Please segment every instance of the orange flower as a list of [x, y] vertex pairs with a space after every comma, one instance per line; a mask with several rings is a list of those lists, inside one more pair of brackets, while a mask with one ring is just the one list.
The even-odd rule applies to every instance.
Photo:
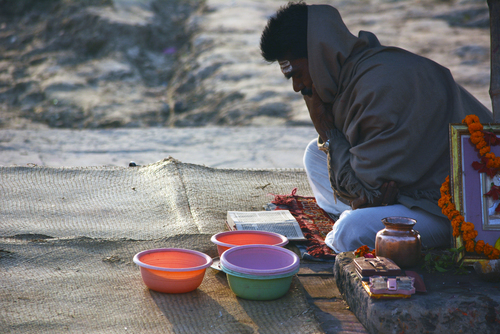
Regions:
[[456, 217], [451, 221], [454, 222], [458, 225], [462, 224], [463, 222], [464, 224], [464, 217], [460, 215]]
[[491, 159], [486, 163], [486, 167], [489, 168], [494, 168], [495, 164], [495, 159]]
[[374, 248], [371, 252], [370, 249], [367, 245], [362, 245], [364, 246], [359, 247], [354, 253], [356, 257], [372, 257], [372, 258], [376, 257], [375, 249]]
[[455, 217], [460, 216], [460, 212], [456, 210], [453, 210], [447, 215], [450, 220], [454, 219]]
[[466, 125], [470, 125], [470, 124], [475, 122], [479, 122], [479, 118], [475, 115], [467, 115], [463, 121], [461, 122], [468, 124]]
[[364, 245], [360, 247], [354, 253], [356, 257], [362, 257], [371, 250], [369, 248], [367, 245]]
[[474, 224], [473, 224], [469, 222], [464, 222], [461, 227], [461, 229], [463, 232], [467, 232], [475, 230], [474, 229]]
[[465, 232], [464, 232], [462, 236], [463, 236], [464, 241], [468, 241], [470, 240], [474, 241], [474, 240], [477, 236], [477, 234], [478, 232], [474, 230], [475, 231]]
[[490, 159], [494, 159], [495, 157], [496, 156], [492, 153], [486, 153], [484, 156], [485, 158]]
[[487, 256], [491, 259], [496, 259], [500, 257], [500, 250], [499, 250], [495, 248], [494, 248], [492, 252]]
[[486, 165], [489, 168], [493, 168], [498, 169], [500, 166], [500, 158], [495, 157], [490, 159], [489, 159]]
[[487, 146], [485, 148], [484, 146], [481, 150], [480, 148], [480, 153], [481, 155], [485, 155], [486, 153], [490, 152], [490, 148], [491, 147]]
[[467, 240], [465, 246], [466, 251], [468, 252], [472, 252], [474, 251], [474, 247], [475, 245], [473, 240]]
[[484, 241], [482, 240], [480, 240], [476, 243], [475, 248], [475, 252], [479, 254], [481, 254], [483, 252], [485, 245]]
[[483, 126], [482, 124], [478, 122], [476, 122], [468, 124], [469, 133], [470, 132], [472, 133], [477, 131], [481, 131], [483, 130]]
[[480, 150], [485, 147], [487, 146], [487, 144], [485, 140], [483, 138], [480, 142], [479, 140], [479, 143], [476, 144], [476, 148]]
[[446, 206], [448, 207], [443, 208], [442, 212], [443, 212], [444, 215], [448, 217], [448, 219], [452, 220], [455, 215], [453, 213], [457, 210], [453, 210], [455, 209], [451, 207], [451, 205]]
[[451, 196], [447, 193], [443, 193], [441, 197], [443, 205], [444, 207], [444, 204], [449, 204], [447, 203], [451, 202]]
[[461, 225], [464, 221], [464, 219], [461, 215], [456, 217], [451, 221], [451, 222], [453, 229], [453, 233], [458, 235], [455, 236], [457, 237], [459, 234], [460, 236], [460, 229]]
[[466, 241], [475, 239], [475, 238], [477, 235], [477, 231], [476, 231], [473, 223], [467, 222], [465, 222], [461, 224], [461, 228], [460, 229], [463, 233], [463, 239]]
[[486, 244], [484, 247], [484, 254], [487, 255], [487, 256], [491, 254], [495, 248], [487, 243]]
[[476, 145], [481, 141], [485, 141], [483, 133], [484, 132], [478, 131], [477, 132], [471, 133], [470, 140], [474, 145]]

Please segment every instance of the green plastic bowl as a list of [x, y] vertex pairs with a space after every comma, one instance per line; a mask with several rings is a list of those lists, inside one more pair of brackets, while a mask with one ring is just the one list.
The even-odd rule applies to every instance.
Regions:
[[253, 278], [241, 277], [226, 273], [227, 279], [230, 287], [235, 295], [241, 298], [251, 300], [272, 300], [277, 299], [285, 295], [288, 291], [291, 285], [293, 275], [278, 278], [274, 278], [271, 276], [262, 279], [263, 276], [257, 276]]
[[252, 300], [271, 300], [279, 298], [285, 295], [290, 288], [293, 277], [300, 269], [300, 260], [294, 252], [277, 246], [267, 245], [245, 245], [231, 248], [227, 250], [221, 255], [220, 266], [223, 272], [225, 272], [231, 290], [240, 298]]

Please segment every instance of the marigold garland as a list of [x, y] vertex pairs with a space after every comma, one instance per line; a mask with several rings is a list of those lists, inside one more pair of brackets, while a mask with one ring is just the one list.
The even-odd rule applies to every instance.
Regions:
[[[443, 214], [447, 216], [450, 221], [453, 229], [453, 235], [455, 238], [461, 236], [465, 245], [466, 252], [474, 252], [485, 255], [490, 259], [496, 259], [500, 257], [500, 251], [482, 240], [475, 240], [478, 234], [474, 227], [474, 223], [465, 222], [464, 217], [457, 211], [455, 206], [451, 201], [450, 185], [449, 176], [445, 180], [440, 189], [441, 197], [437, 203], [442, 210]], [[469, 115], [461, 122], [466, 124], [471, 135], [470, 140], [477, 148], [487, 168], [496, 170], [493, 172], [497, 174], [500, 167], [500, 158], [495, 156], [485, 139], [485, 135], [482, 124], [476, 115]]]

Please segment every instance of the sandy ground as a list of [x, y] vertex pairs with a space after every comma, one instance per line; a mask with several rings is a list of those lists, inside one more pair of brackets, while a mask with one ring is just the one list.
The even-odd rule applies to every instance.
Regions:
[[36, 164], [42, 166], [126, 166], [132, 161], [139, 165], [144, 165], [156, 162], [170, 156], [183, 162], [222, 168], [302, 168], [302, 158], [304, 149], [309, 142], [316, 137], [314, 127], [250, 127], [162, 129], [158, 128], [144, 129], [86, 130], [53, 129], [49, 130], [0, 130], [0, 166]]

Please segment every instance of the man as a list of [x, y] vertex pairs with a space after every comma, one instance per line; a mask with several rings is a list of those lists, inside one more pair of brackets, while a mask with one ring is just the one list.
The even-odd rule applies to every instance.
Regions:
[[467, 114], [477, 114], [483, 123], [492, 122], [492, 113], [455, 82], [449, 70], [432, 61], [399, 48], [382, 46], [373, 33], [361, 31], [357, 37], [350, 33], [336, 9], [327, 5], [307, 5], [303, 3], [289, 3], [270, 19], [261, 36], [261, 51], [264, 58], [271, 62], [278, 61], [284, 75], [292, 81], [294, 91], [302, 93], [313, 123], [319, 135], [307, 148], [304, 157], [305, 168], [318, 205], [326, 211], [340, 216], [325, 242], [336, 252], [352, 251], [365, 244], [374, 249], [376, 233], [385, 227], [380, 219], [390, 216], [402, 216], [417, 219], [416, 229], [420, 233], [423, 247], [430, 248], [451, 245], [451, 224], [437, 205], [440, 194], [440, 186], [448, 174], [450, 164], [448, 134], [449, 123], [460, 123]]

